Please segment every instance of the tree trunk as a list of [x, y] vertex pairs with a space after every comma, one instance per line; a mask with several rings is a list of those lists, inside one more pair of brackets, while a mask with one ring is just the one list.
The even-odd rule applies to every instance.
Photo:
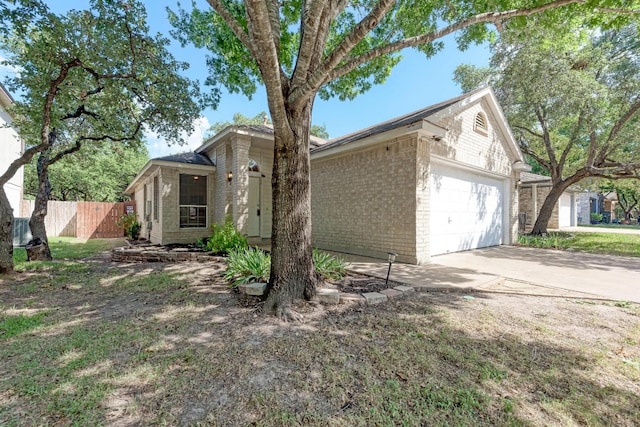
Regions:
[[14, 218], [12, 209], [10, 203], [3, 187], [0, 185], [0, 274], [12, 272], [14, 268], [13, 259], [13, 222]]
[[[532, 230], [530, 234], [535, 235], [542, 235], [547, 233], [548, 224], [552, 215], [555, 206], [562, 194], [570, 184], [564, 185], [554, 185], [544, 201]], [[533, 197], [536, 197], [534, 193]]]
[[51, 187], [48, 176], [49, 158], [47, 152], [42, 152], [39, 157], [37, 162], [38, 182], [38, 189], [34, 204], [34, 208], [29, 223], [30, 230], [34, 241], [39, 240], [43, 243], [40, 251], [34, 252], [37, 256], [33, 259], [29, 258], [30, 261], [36, 260], [45, 261], [49, 261], [53, 259], [49, 248], [45, 224], [45, 218], [47, 214], [47, 207], [51, 191]]
[[272, 182], [273, 194], [272, 245], [270, 279], [267, 289], [268, 295], [265, 304], [265, 310], [285, 319], [294, 317], [289, 307], [293, 301], [300, 298], [311, 299], [315, 294], [319, 280], [313, 265], [311, 239], [311, 208], [309, 140], [312, 104], [312, 99], [298, 112], [287, 111], [288, 127], [274, 122], [275, 130], [274, 162]]

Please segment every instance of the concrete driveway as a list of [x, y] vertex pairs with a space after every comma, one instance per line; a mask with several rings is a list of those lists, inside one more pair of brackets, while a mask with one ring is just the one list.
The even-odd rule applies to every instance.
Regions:
[[535, 285], [610, 299], [640, 303], [640, 258], [588, 254], [572, 251], [561, 251], [509, 246], [500, 246], [432, 257], [432, 265], [449, 268], [453, 271], [464, 271], [469, 273], [498, 276], [517, 283]]

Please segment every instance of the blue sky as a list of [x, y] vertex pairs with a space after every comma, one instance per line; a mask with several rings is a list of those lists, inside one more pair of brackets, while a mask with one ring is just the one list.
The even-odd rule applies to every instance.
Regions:
[[[331, 137], [337, 137], [430, 105], [458, 95], [461, 91], [452, 81], [453, 72], [457, 65], [464, 63], [487, 65], [489, 57], [488, 46], [475, 46], [462, 53], [458, 50], [453, 36], [445, 39], [446, 49], [428, 60], [420, 53], [410, 50], [403, 52], [404, 58], [394, 70], [385, 84], [376, 86], [352, 101], [340, 101], [336, 99], [324, 101], [318, 98], [314, 105], [313, 124], [325, 125]], [[189, 136], [187, 146], [171, 146], [149, 134], [147, 144], [151, 158], [162, 156], [196, 148], [202, 140], [203, 134], [212, 123], [231, 120], [234, 114], [239, 112], [247, 116], [254, 116], [261, 111], [268, 111], [264, 89], [260, 87], [251, 100], [242, 95], [231, 95], [225, 93], [217, 110], [206, 110], [196, 124], [196, 131]], [[171, 52], [177, 59], [191, 64], [187, 76], [203, 82], [206, 76], [205, 51], [189, 47], [184, 48], [174, 41], [171, 46]], [[152, 33], [160, 32], [170, 38], [168, 33], [171, 28], [167, 20], [166, 6], [176, 10], [177, 0], [142, 0], [147, 8], [149, 23]], [[88, 0], [75, 0], [64, 5], [57, 1], [48, 0], [50, 7], [58, 13], [70, 8], [82, 9], [88, 7]], [[205, 0], [196, 0], [197, 5], [202, 8], [209, 8]], [[182, 5], [189, 5], [190, 1], [183, 1]]]

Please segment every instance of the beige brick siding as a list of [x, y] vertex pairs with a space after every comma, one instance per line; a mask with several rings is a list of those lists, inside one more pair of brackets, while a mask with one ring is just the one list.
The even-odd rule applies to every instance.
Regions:
[[[448, 129], [446, 138], [438, 142], [434, 141], [431, 146], [431, 154], [458, 161], [467, 165], [473, 166], [506, 176], [511, 176], [511, 161], [501, 141], [505, 138], [493, 125], [496, 119], [488, 110], [483, 108], [482, 103], [478, 102], [456, 115], [448, 117], [437, 122], [437, 124]], [[485, 135], [474, 130], [475, 117], [479, 112], [483, 112], [487, 118], [488, 131]]]
[[416, 250], [416, 157], [417, 135], [413, 134], [364, 150], [335, 157], [316, 159], [311, 164], [313, 244], [318, 247], [371, 256], [385, 257], [388, 251], [399, 253], [399, 260], [417, 263]]

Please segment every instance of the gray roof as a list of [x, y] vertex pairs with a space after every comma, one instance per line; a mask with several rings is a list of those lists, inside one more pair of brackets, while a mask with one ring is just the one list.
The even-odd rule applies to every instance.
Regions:
[[[451, 106], [456, 103], [468, 97], [476, 91], [473, 91], [428, 107], [400, 116], [353, 133], [333, 140], [312, 150], [313, 153], [340, 146], [381, 133], [401, 127], [405, 126], [407, 127], [419, 122], [436, 113]], [[482, 88], [477, 91], [485, 89]]]
[[201, 165], [214, 166], [214, 164], [206, 155], [193, 152], [186, 152], [184, 153], [176, 154], [158, 158], [154, 158], [153, 160], [166, 161], [171, 162], [192, 164]]
[[536, 174], [528, 172], [522, 172], [520, 176], [520, 179], [523, 184], [530, 183], [539, 182], [537, 183], [544, 182], [551, 182], [551, 177], [538, 174]]

